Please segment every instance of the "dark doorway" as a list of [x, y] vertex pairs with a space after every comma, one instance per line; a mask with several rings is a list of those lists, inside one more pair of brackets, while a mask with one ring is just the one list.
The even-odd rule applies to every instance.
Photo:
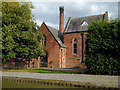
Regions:
[[22, 61], [21, 57], [17, 57], [16, 59], [15, 57], [15, 67], [20, 67], [21, 65], [21, 59]]
[[47, 67], [48, 65], [47, 55], [45, 56], [41, 56], [40, 59], [40, 67]]

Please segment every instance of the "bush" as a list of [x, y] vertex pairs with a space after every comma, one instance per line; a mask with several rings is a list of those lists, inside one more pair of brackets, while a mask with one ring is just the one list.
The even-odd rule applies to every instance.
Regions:
[[89, 30], [87, 35], [86, 46], [86, 64], [88, 68], [91, 72], [91, 73], [95, 74], [99, 74], [116, 75], [120, 75], [120, 21], [118, 19], [114, 19], [116, 20], [113, 20], [108, 23], [101, 21], [96, 22], [92, 22], [89, 26]]

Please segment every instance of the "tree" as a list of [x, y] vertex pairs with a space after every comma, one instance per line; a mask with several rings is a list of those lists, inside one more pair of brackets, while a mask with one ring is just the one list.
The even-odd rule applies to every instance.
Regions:
[[[2, 5], [2, 57], [10, 59], [10, 58], [23, 57], [23, 56], [29, 59], [30, 62], [30, 58], [37, 58], [38, 56], [45, 55], [42, 45], [40, 44], [40, 40], [37, 39], [38, 35], [38, 32], [39, 26], [38, 26], [33, 18], [31, 11], [31, 9], [33, 9], [32, 3], [24, 2], [3, 2]], [[42, 34], [41, 37], [39, 38], [42, 38]]]
[[2, 1], [0, 1], [0, 64], [2, 64], [2, 6], [1, 8], [2, 4]]
[[120, 37], [120, 21], [118, 19], [114, 19], [116, 20], [113, 20], [108, 23], [101, 21], [91, 23], [90, 27], [89, 25], [89, 30], [87, 35], [86, 46], [86, 64], [88, 68], [91, 72], [91, 73], [96, 74], [105, 74], [112, 75], [116, 74], [116, 75], [120, 74], [120, 54], [119, 56], [120, 52], [120, 41], [119, 43]]

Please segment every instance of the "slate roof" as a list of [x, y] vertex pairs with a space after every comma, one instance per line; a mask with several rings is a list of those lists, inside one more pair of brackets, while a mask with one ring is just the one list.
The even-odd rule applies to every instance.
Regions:
[[53, 36], [60, 46], [61, 47], [65, 48], [66, 47], [63, 43], [63, 33], [56, 29], [49, 26], [45, 24], [50, 32]]
[[[79, 18], [74, 18], [72, 19], [70, 18], [68, 19], [68, 21], [64, 31], [65, 34], [66, 32], [81, 32], [81, 31], [88, 31], [88, 26], [90, 24], [91, 21], [104, 20], [105, 17], [105, 14], [100, 14], [100, 15], [92, 15], [93, 16], [79, 17]], [[88, 25], [82, 25], [84, 22], [87, 23]], [[82, 25], [82, 26], [81, 25]]]

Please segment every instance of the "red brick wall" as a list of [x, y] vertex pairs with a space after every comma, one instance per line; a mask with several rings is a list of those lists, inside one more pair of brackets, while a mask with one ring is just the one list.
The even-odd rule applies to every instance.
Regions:
[[40, 65], [40, 57], [37, 58], [39, 59], [31, 59], [30, 63], [30, 67], [38, 67], [39, 69]]
[[48, 67], [60, 68], [60, 64], [59, 66], [60, 62], [59, 62], [61, 58], [60, 55], [60, 50], [59, 45], [52, 35], [48, 30], [45, 24], [42, 24], [41, 29], [40, 27], [39, 33], [43, 33], [46, 37], [46, 44], [45, 49], [48, 53], [47, 58], [48, 56], [48, 63], [50, 63], [52, 60], [53, 62], [53, 64], [49, 64], [48, 65]]
[[[80, 63], [82, 60], [82, 38], [81, 33], [70, 33], [68, 34], [64, 34], [64, 43], [66, 47], [66, 67], [68, 68], [77, 67], [75, 66], [80, 65]], [[73, 55], [73, 39], [77, 38], [75, 39], [77, 39], [77, 55], [75, 55], [77, 56]], [[85, 63], [81, 63], [81, 68], [86, 68]], [[86, 38], [86, 35], [84, 35], [84, 38]], [[83, 40], [85, 41], [85, 39]], [[85, 46], [85, 42], [84, 43]], [[85, 50], [85, 47], [84, 48]]]
[[[30, 67], [40, 67], [39, 62], [40, 64], [40, 60], [38, 56], [38, 60], [36, 59], [31, 59], [30, 63]], [[6, 59], [6, 62], [5, 67], [15, 67], [15, 58], [11, 58], [13, 59]], [[28, 63], [27, 65], [28, 61], [26, 60], [27, 59], [22, 57], [21, 60], [22, 61], [17, 63], [21, 63], [19, 65], [19, 67], [28, 67]], [[34, 65], [33, 63], [34, 61]]]

